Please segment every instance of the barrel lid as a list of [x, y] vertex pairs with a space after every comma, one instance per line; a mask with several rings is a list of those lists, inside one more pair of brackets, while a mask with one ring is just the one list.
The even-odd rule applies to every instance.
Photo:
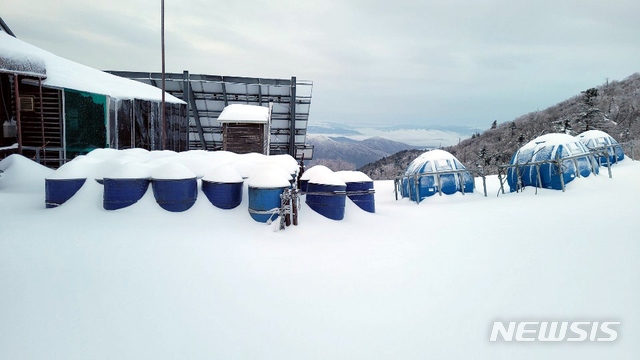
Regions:
[[231, 166], [227, 165], [223, 165], [217, 167], [210, 171], [204, 176], [203, 181], [213, 182], [220, 183], [242, 183], [243, 179], [241, 175]]
[[287, 176], [280, 171], [274, 170], [263, 170], [254, 172], [249, 179], [248, 184], [250, 187], [259, 188], [279, 188], [286, 187], [290, 186], [289, 179]]
[[323, 165], [316, 165], [307, 170], [302, 174], [301, 179], [302, 180], [309, 180], [314, 174], [324, 172], [332, 173], [332, 170]]
[[346, 186], [346, 184], [336, 173], [330, 172], [323, 172], [325, 171], [313, 174], [309, 181], [310, 184], [330, 185], [333, 186]]
[[167, 162], [166, 164], [160, 165], [151, 170], [151, 176], [153, 179], [166, 180], [180, 180], [185, 179], [196, 178], [195, 174], [185, 166], [178, 163], [172, 162]]
[[371, 182], [372, 180], [371, 178], [362, 172], [358, 171], [340, 171], [335, 173], [346, 183], [361, 182]]

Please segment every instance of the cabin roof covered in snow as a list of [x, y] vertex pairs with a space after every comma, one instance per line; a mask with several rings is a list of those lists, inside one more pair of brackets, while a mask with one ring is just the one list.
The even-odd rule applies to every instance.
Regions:
[[269, 119], [269, 109], [266, 107], [253, 105], [239, 104], [232, 104], [227, 106], [226, 106], [218, 118], [218, 122], [223, 123], [268, 123]]
[[[160, 101], [162, 97], [162, 90], [152, 86], [106, 73], [102, 71], [83, 65], [61, 57], [13, 37], [4, 32], [0, 32], [0, 71], [45, 78], [42, 85], [53, 87], [70, 89], [105, 95], [120, 99], [136, 99]], [[184, 103], [183, 101], [166, 93], [166, 101], [170, 103]]]

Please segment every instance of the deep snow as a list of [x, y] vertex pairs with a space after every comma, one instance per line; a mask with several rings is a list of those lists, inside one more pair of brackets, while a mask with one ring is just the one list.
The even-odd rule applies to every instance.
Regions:
[[[167, 213], [155, 203], [151, 189], [135, 206], [115, 211], [103, 211], [101, 185], [91, 180], [69, 201], [56, 209], [44, 209], [44, 179], [53, 172], [23, 158], [13, 157], [0, 164], [0, 249], [0, 359], [499, 359], [632, 359], [640, 357], [640, 249], [638, 213], [640, 201], [640, 163], [626, 160], [614, 166], [612, 180], [605, 175], [572, 181], [565, 192], [528, 188], [523, 192], [496, 196], [498, 185], [495, 177], [488, 178], [489, 198], [478, 193], [431, 197], [418, 205], [405, 199], [395, 202], [392, 181], [375, 181], [376, 214], [364, 212], [348, 200], [344, 221], [327, 220], [302, 204], [299, 226], [275, 233], [273, 226], [254, 222], [247, 212], [246, 188], [242, 205], [233, 210], [217, 210], [200, 191], [196, 204], [184, 213]], [[492, 321], [509, 321], [622, 321], [615, 343], [489, 343]]]

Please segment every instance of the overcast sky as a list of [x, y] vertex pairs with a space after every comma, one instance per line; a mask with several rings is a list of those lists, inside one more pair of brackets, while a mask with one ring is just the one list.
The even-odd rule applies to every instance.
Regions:
[[[470, 125], [486, 129], [494, 119], [503, 122], [533, 111], [541, 110], [609, 79], [620, 80], [640, 70], [640, 0], [443, 0], [439, 1], [369, 0], [308, 1], [254, 0], [166, 0], [166, 31], [167, 71], [260, 77], [296, 78], [314, 81], [310, 120], [362, 124]], [[0, 0], [1, 17], [19, 38], [64, 57], [100, 69], [150, 71], [160, 71], [160, 0], [93, 1], [87, 0]]]

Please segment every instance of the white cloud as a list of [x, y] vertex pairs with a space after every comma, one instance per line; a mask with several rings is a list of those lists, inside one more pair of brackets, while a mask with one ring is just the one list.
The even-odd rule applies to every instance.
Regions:
[[[428, 124], [441, 123], [486, 126], [496, 119], [500, 122], [549, 106], [609, 79], [621, 79], [637, 71], [638, 46], [640, 2], [623, 0], [613, 2], [574, 0], [561, 1], [539, 0], [524, 2], [497, 0], [463, 1], [397, 1], [369, 0], [283, 1], [249, 0], [240, 2], [193, 0], [188, 2], [166, 2], [167, 62], [168, 71], [233, 75], [310, 79], [315, 85], [311, 118], [352, 123], [374, 122], [382, 124], [401, 118], [403, 122]], [[160, 2], [151, 0], [98, 2], [75, 0], [28, 0], [22, 1], [0, 0], [3, 18], [19, 37], [60, 55], [97, 68], [158, 71], [160, 66]]]

